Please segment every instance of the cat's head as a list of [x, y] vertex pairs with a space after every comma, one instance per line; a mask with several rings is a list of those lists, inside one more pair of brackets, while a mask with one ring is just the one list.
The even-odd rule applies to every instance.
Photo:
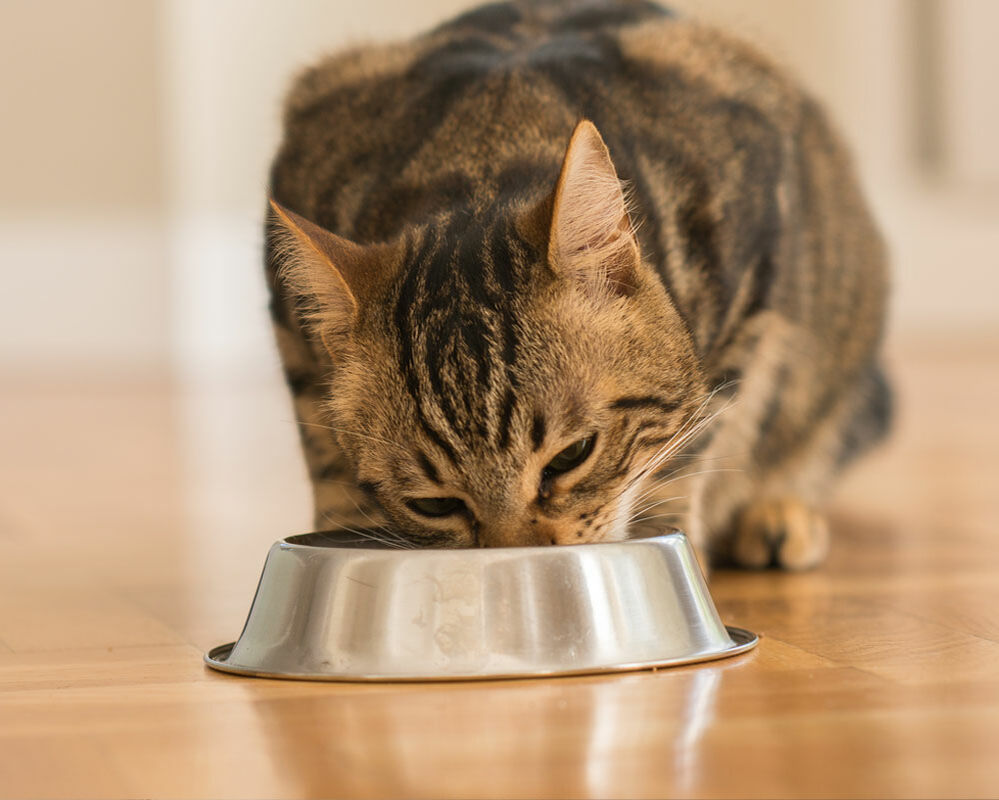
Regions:
[[333, 367], [329, 412], [339, 443], [355, 467], [358, 481], [397, 531], [413, 541], [457, 546], [571, 543], [621, 539], [652, 470], [690, 430], [706, 389], [689, 333], [652, 268], [642, 262], [622, 190], [607, 149], [593, 124], [582, 122], [569, 142], [558, 183], [549, 197], [470, 216], [455, 215], [407, 232], [394, 242], [360, 247], [274, 204], [275, 222], [287, 231], [283, 280], [311, 311], [309, 324], [330, 354]]

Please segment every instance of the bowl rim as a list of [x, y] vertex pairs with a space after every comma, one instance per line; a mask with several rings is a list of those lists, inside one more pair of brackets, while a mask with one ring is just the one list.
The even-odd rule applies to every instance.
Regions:
[[[383, 542], [363, 538], [367, 529], [351, 530], [334, 528], [291, 535], [279, 539], [273, 546], [289, 549], [320, 552], [331, 551], [378, 554], [390, 553], [404, 555], [409, 558], [414, 556], [452, 554], [465, 558], [483, 558], [505, 553], [515, 553], [533, 552], [539, 555], [556, 555], [570, 547], [574, 553], [580, 549], [605, 548], [612, 546], [633, 545], [680, 538], [690, 541], [683, 530], [673, 528], [649, 535], [629, 537], [621, 540], [575, 543], [556, 545], [520, 545], [488, 548], [480, 547], [443, 547], [437, 546], [395, 547]], [[323, 536], [339, 536], [346, 541], [342, 544], [314, 544], [301, 540]]]

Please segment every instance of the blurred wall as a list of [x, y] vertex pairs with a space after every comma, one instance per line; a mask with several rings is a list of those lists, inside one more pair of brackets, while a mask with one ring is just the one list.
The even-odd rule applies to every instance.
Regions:
[[966, 334], [995, 329], [999, 320], [999, 154], [999, 93], [994, 86], [999, 70], [999, 51], [992, 42], [999, 27], [999, 3], [991, 0], [678, 0], [672, 5], [746, 37], [789, 68], [810, 91], [822, 101], [854, 151], [862, 181], [889, 246], [894, 270], [892, 329], [897, 336]]
[[[267, 163], [277, 142], [280, 97], [292, 73], [322, 52], [350, 41], [408, 35], [471, 4], [459, 0], [338, 2], [324, 0], [5, 0], [0, 6], [0, 95], [4, 110], [0, 156], [5, 191], [0, 194], [0, 367], [66, 372], [98, 368], [148, 372], [179, 366], [182, 370], [212, 374], [275, 368], [267, 327], [259, 250]], [[987, 0], [680, 0], [672, 5], [751, 38], [792, 69], [827, 106], [857, 152], [863, 179], [892, 249], [896, 266], [895, 327], [901, 332], [977, 329], [995, 324], [999, 287], [998, 94], [992, 85], [999, 70], [999, 53], [990, 42], [999, 22], [999, 3]]]
[[265, 208], [267, 168], [279, 141], [280, 101], [293, 75], [325, 52], [352, 42], [396, 36], [423, 29], [466, 5], [458, 0], [434, 0], [417, 4], [386, 0], [351, 3], [310, 0], [276, 3], [271, 0], [163, 0], [159, 4], [160, 51], [164, 74], [164, 107], [171, 278], [171, 322], [175, 361], [183, 371], [202, 375], [220, 372], [253, 373], [276, 363], [266, 315], [260, 250], [261, 220]]
[[162, 364], [169, 354], [170, 338], [164, 289], [167, 281], [161, 225], [164, 208], [163, 135], [160, 112], [156, 5], [130, 0], [5, 0], [0, 5], [0, 176], [0, 365], [46, 371]]

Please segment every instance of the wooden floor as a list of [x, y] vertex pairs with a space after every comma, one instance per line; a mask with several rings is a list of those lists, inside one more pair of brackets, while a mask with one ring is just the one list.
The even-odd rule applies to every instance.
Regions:
[[448, 685], [336, 685], [243, 679], [210, 672], [201, 663], [202, 651], [239, 634], [269, 542], [307, 527], [307, 497], [287, 404], [278, 386], [232, 386], [184, 391], [150, 382], [6, 382], [0, 398], [0, 797], [736, 796], [777, 797], [997, 796], [999, 783], [999, 339], [969, 339], [960, 342], [909, 344], [896, 350], [893, 366], [901, 391], [901, 419], [895, 442], [852, 474], [836, 502], [834, 544], [828, 566], [811, 574], [718, 573], [712, 587], [724, 620], [762, 633], [760, 648], [747, 656], [697, 667], [603, 677]]

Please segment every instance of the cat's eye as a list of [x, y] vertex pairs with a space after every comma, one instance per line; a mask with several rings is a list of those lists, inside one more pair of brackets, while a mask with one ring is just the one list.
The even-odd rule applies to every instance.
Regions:
[[545, 467], [543, 471], [546, 476], [551, 476], [567, 472], [581, 465], [589, 456], [593, 449], [595, 441], [595, 434], [576, 441], [558, 453]]
[[407, 501], [407, 506], [416, 513], [430, 517], [442, 517], [456, 513], [465, 509], [465, 504], [461, 499], [452, 497], [428, 497], [424, 498], [415, 498]]

